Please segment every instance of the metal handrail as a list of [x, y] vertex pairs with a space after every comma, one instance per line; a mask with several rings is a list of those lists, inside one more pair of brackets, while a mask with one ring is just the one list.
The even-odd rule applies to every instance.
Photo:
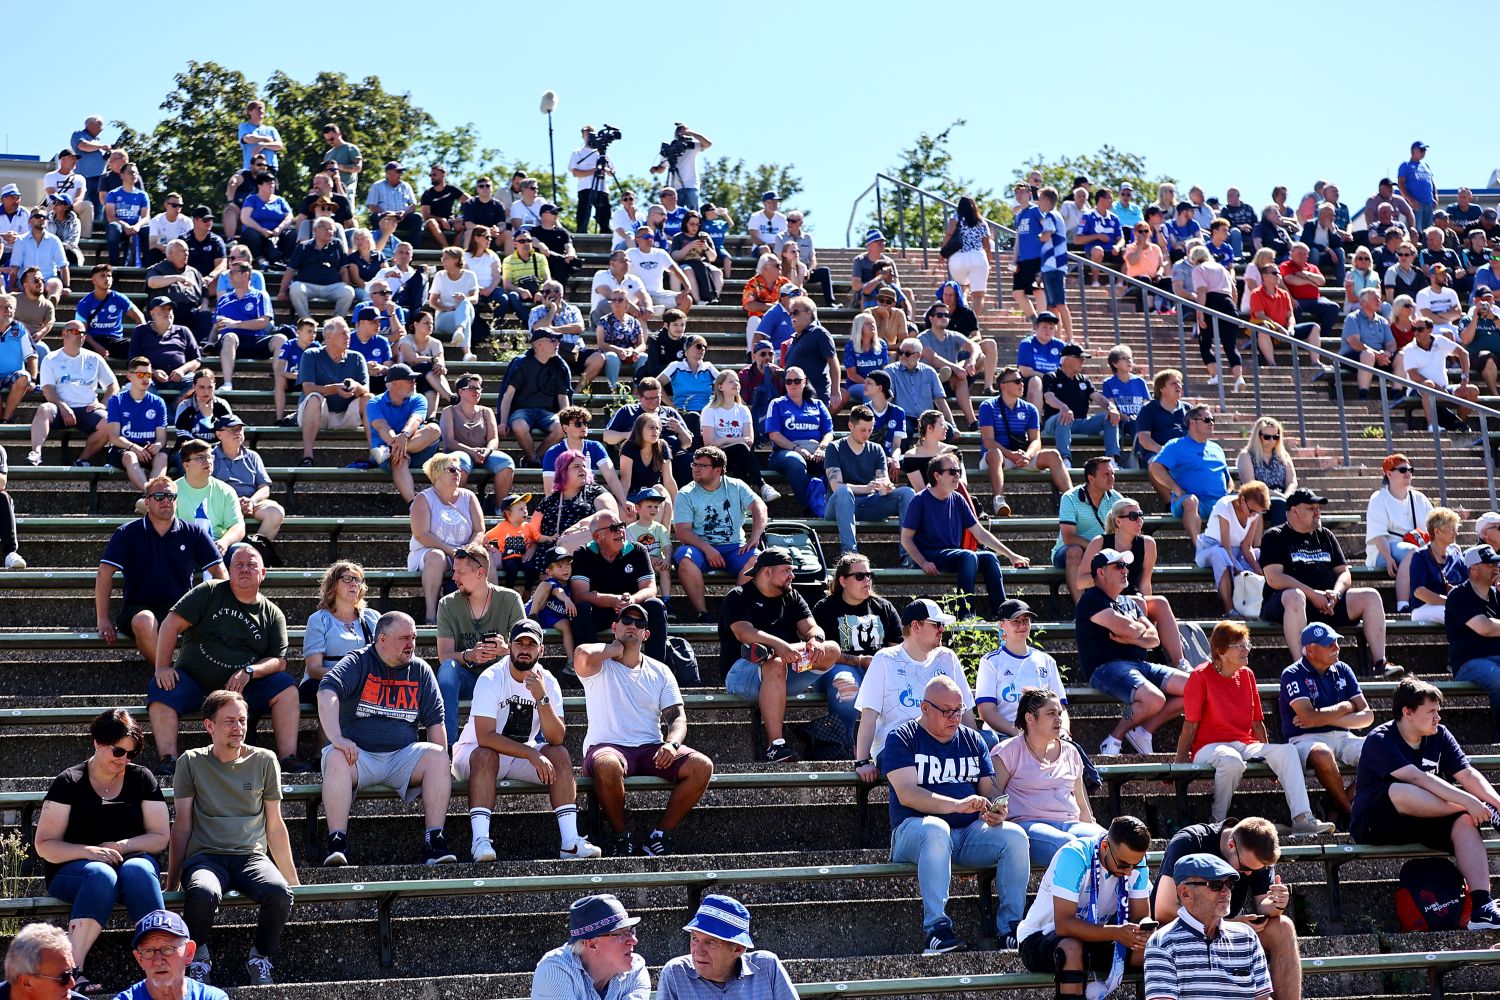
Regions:
[[[1393, 442], [1388, 395], [1389, 382], [1405, 388], [1407, 396], [1428, 396], [1433, 400], [1434, 410], [1440, 401], [1478, 414], [1492, 510], [1498, 505], [1494, 458], [1489, 446], [1489, 420], [1495, 420], [1500, 428], [1500, 410], [1411, 380], [1299, 340], [1289, 332], [1254, 324], [1237, 316], [1228, 315], [1103, 266], [1069, 250], [1068, 259], [1079, 266], [1080, 306], [1086, 304], [1083, 292], [1084, 268], [1109, 277], [1116, 336], [1118, 340], [1118, 297], [1113, 294], [1118, 281], [1141, 289], [1144, 304], [1146, 295], [1176, 303], [1181, 351], [1186, 352], [1186, 335], [1182, 328], [1186, 308], [1208, 317], [1213, 324], [1216, 348], [1223, 357], [1220, 323], [1248, 332], [1252, 338], [1251, 353], [1257, 384], [1258, 405], [1259, 354], [1253, 337], [1264, 333], [1289, 347], [1294, 381], [1300, 386], [1300, 351], [1332, 361], [1333, 367], [1368, 372], [1380, 387], [1385, 440]], [[879, 200], [879, 187], [882, 180], [896, 186], [899, 192], [909, 191], [952, 210], [957, 204], [944, 197], [878, 171], [872, 185]], [[1431, 422], [1441, 502], [1447, 503], [1447, 489], [1442, 460], [1441, 426], [1436, 420]], [[1347, 422], [1340, 422], [1344, 464], [1350, 464]], [[1332, 380], [1340, 413], [1344, 412], [1342, 378]], [[1016, 236], [1015, 230], [986, 218], [985, 223], [995, 232]], [[998, 266], [994, 272], [996, 301], [1005, 300]], [[1224, 374], [1221, 370], [1217, 385], [1220, 408], [1225, 406]], [[1086, 348], [1088, 340], [1087, 309], [1080, 308]], [[1144, 311], [1148, 351], [1151, 343], [1150, 311]], [[1308, 446], [1304, 420], [1299, 432], [1303, 447]], [[1298, 393], [1299, 421], [1302, 416], [1302, 399]], [[922, 247], [926, 267], [928, 247]], [[868, 187], [855, 204], [870, 192]]]

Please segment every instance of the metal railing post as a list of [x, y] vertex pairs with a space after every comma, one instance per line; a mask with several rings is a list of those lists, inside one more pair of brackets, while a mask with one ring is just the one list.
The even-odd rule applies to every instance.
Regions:
[[1258, 342], [1253, 333], [1250, 346], [1252, 375], [1251, 383], [1255, 398], [1255, 412], [1257, 421], [1263, 416], [1262, 389], [1261, 375], [1262, 371], [1258, 347]]
[[1110, 299], [1110, 307], [1113, 330], [1114, 344], [1118, 346], [1121, 342], [1121, 334], [1119, 310], [1118, 285], [1116, 278], [1116, 272], [1110, 270], [1106, 272], [1108, 277], [1108, 287]]
[[1214, 348], [1217, 361], [1217, 383], [1218, 411], [1221, 415], [1226, 407], [1226, 397], [1225, 384], [1229, 376], [1229, 364], [1223, 345], [1218, 317], [1214, 316], [1211, 321]]
[[1347, 466], [1350, 462], [1350, 455], [1348, 423], [1342, 379], [1342, 370], [1336, 365], [1333, 375], [1334, 381], [1334, 387], [1340, 430], [1342, 457], [1343, 464]]
[[1486, 474], [1490, 504], [1490, 510], [1495, 510], [1497, 506], [1497, 489], [1495, 481], [1495, 473], [1494, 456], [1490, 446], [1489, 428], [1486, 414], [1479, 412], [1481, 446], [1485, 460]]
[[1380, 393], [1380, 401], [1382, 417], [1382, 424], [1385, 440], [1393, 446], [1394, 440], [1393, 428], [1391, 423], [1388, 384], [1385, 378], [1381, 376], [1379, 385]]
[[1300, 373], [1300, 352], [1294, 349], [1291, 353], [1292, 363], [1292, 377], [1294, 390], [1293, 394], [1296, 406], [1300, 447], [1307, 447], [1307, 440], [1306, 423], [1302, 392], [1300, 390], [1302, 383]]
[[1154, 347], [1153, 342], [1154, 338], [1151, 323], [1152, 310], [1147, 305], [1148, 301], [1146, 292], [1142, 290], [1143, 315], [1147, 356], [1147, 368], [1154, 374], [1156, 370], [1154, 359]]
[[1426, 398], [1431, 398], [1434, 419], [1429, 421], [1430, 429], [1433, 440], [1435, 463], [1435, 470], [1438, 480], [1440, 503], [1445, 507], [1449, 505], [1443, 454], [1443, 445], [1441, 435], [1441, 424], [1437, 397], [1434, 395]]
[[884, 231], [886, 227], [883, 215], [883, 207], [880, 183], [881, 177], [877, 175], [875, 186], [876, 210], [877, 227]]
[[928, 229], [925, 208], [925, 195], [918, 194], [918, 210], [921, 223], [921, 231], [923, 262], [924, 269], [929, 266], [928, 249]]
[[1185, 316], [1185, 307], [1179, 302], [1176, 313], [1179, 353], [1180, 357], [1179, 368], [1183, 375], [1185, 381], [1187, 377], [1188, 367], [1188, 359], [1186, 343]]
[[1080, 264], [1077, 269], [1078, 277], [1079, 305], [1079, 314], [1082, 322], [1083, 344], [1085, 349], [1089, 349], [1089, 331], [1088, 314], [1085, 296], [1086, 280], [1085, 271], [1087, 266]]

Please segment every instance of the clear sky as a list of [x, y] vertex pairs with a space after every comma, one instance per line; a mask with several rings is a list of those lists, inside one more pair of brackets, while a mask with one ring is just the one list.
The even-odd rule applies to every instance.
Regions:
[[[1025, 158], [1094, 152], [1105, 143], [1146, 156], [1147, 168], [1218, 194], [1234, 184], [1257, 206], [1282, 182], [1297, 199], [1319, 176], [1335, 181], [1356, 210], [1382, 175], [1393, 174], [1415, 138], [1431, 144], [1428, 160], [1441, 187], [1482, 186], [1500, 160], [1470, 102], [1451, 89], [1435, 101], [1421, 71], [1405, 86], [1372, 53], [1401, 53], [1406, 38], [1460, 38], [1465, 23], [1482, 32], [1493, 19], [1493, 0], [1229, 3], [1113, 3], [1073, 0], [1064, 7], [1000, 0], [921, 3], [866, 0], [791, 5], [702, 3], [638, 9], [626, 0], [521, 6], [533, 16], [517, 17], [510, 5], [446, 5], [434, 20], [417, 4], [321, 7], [349, 26], [345, 35], [309, 17], [308, 4], [263, 0], [252, 7], [154, 0], [133, 30], [119, 25], [117, 1], [84, 0], [70, 8], [69, 22], [111, 24], [76, 69], [58, 73], [59, 48], [51, 44], [13, 45], [7, 55], [14, 112], [0, 120], [0, 151], [51, 157], [90, 112], [145, 128], [160, 118], [158, 106], [189, 58], [226, 64], [260, 84], [277, 68], [303, 81], [328, 68], [359, 78], [374, 72], [390, 91], [407, 91], [444, 126], [474, 121], [486, 145], [533, 164], [547, 161], [546, 119], [536, 108], [543, 90], [559, 93], [555, 124], [559, 167], [576, 144], [580, 124], [608, 121], [626, 132], [611, 154], [624, 172], [642, 172], [679, 119], [713, 139], [712, 155], [794, 165], [807, 190], [799, 202], [819, 243], [842, 243], [852, 201], [920, 133], [966, 118], [952, 146], [959, 174], [999, 190]], [[1027, 16], [1066, 15], [1067, 26], [1027, 27]], [[114, 61], [107, 51], [129, 38], [132, 54]], [[690, 27], [657, 29], [689, 12]], [[580, 43], [585, 25], [597, 25], [594, 42]], [[1450, 83], [1467, 78], [1461, 66], [1449, 66]], [[626, 54], [653, 57], [641, 67]]]

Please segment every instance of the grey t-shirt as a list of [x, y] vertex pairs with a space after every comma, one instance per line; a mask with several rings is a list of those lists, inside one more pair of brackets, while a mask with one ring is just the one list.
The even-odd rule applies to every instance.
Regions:
[[257, 452], [243, 447], [238, 457], [232, 459], [225, 455], [221, 448], [215, 447], [213, 454], [213, 477], [228, 484], [240, 498], [249, 498], [263, 485], [269, 485], [271, 481], [263, 462]]
[[963, 356], [972, 353], [972, 342], [952, 332], [940, 340], [930, 329], [918, 335], [923, 347], [930, 350], [939, 357], [952, 364], [958, 364]]
[[825, 451], [825, 472], [831, 474], [836, 468], [841, 473], [843, 485], [867, 485], [886, 474], [887, 458], [883, 448], [872, 440], [867, 442], [862, 450], [856, 455], [846, 439], [841, 439]]
[[374, 753], [384, 753], [403, 748], [419, 741], [418, 728], [443, 725], [444, 706], [434, 673], [428, 664], [417, 656], [401, 667], [389, 667], [381, 660], [373, 644], [347, 655], [324, 676], [318, 690], [333, 690], [340, 698], [339, 718], [342, 735], [356, 743], [360, 749]]

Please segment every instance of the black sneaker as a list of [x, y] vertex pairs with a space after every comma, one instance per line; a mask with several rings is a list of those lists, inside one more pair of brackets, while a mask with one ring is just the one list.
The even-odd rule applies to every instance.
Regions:
[[347, 865], [349, 862], [347, 834], [342, 831], [328, 834], [327, 841], [327, 853], [323, 862], [324, 866], [334, 867]]
[[631, 857], [637, 854], [632, 835], [628, 831], [616, 834], [616, 835], [609, 853], [610, 857]]
[[167, 755], [160, 758], [153, 770], [158, 777], [170, 779], [174, 776], [177, 759], [175, 755]]
[[788, 744], [784, 742], [777, 744], [773, 744], [768, 747], [763, 757], [763, 763], [791, 763], [799, 760], [799, 754]]
[[425, 840], [422, 852], [422, 860], [425, 865], [432, 865], [453, 863], [457, 861], [457, 855], [448, 850], [442, 830], [432, 834], [430, 839]]
[[1482, 907], [1476, 908], [1472, 911], [1470, 919], [1467, 925], [1467, 930], [1484, 930], [1495, 931], [1500, 930], [1500, 906], [1492, 899]]
[[640, 853], [645, 856], [654, 857], [660, 857], [668, 853], [668, 848], [666, 835], [659, 831], [654, 831], [648, 836], [641, 849]]
[[966, 945], [956, 934], [951, 923], [945, 922], [936, 927], [930, 935], [922, 954], [927, 957], [957, 951], [965, 950]]
[[280, 763], [282, 771], [289, 774], [308, 774], [315, 773], [317, 768], [293, 754], [282, 758]]

